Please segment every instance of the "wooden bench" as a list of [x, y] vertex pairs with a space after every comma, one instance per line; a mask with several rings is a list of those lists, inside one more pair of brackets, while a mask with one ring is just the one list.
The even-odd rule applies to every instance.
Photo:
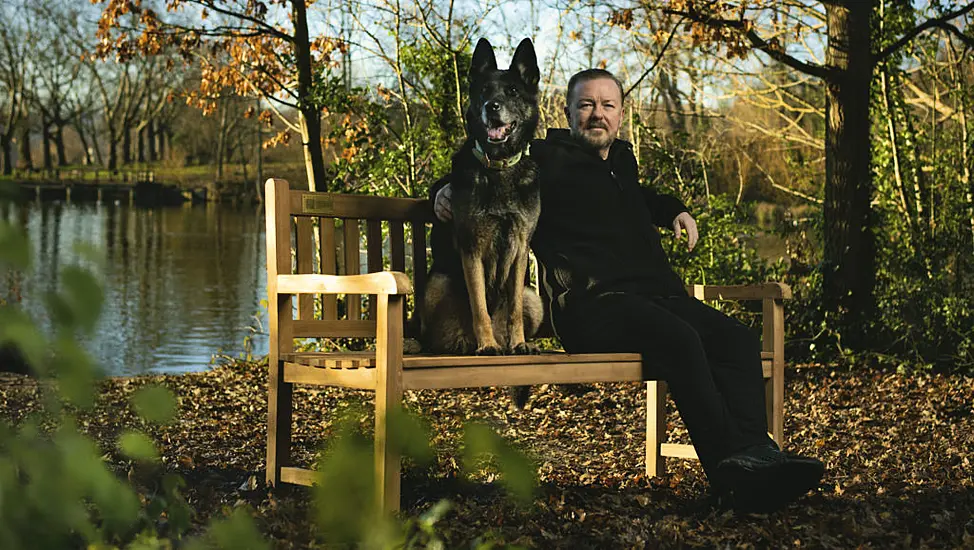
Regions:
[[[310, 485], [314, 480], [313, 471], [295, 467], [290, 458], [293, 384], [324, 385], [375, 391], [375, 464], [377, 499], [386, 511], [398, 510], [400, 502], [400, 457], [387, 444], [389, 411], [399, 406], [405, 390], [522, 385], [639, 381], [647, 383], [646, 474], [651, 477], [665, 472], [665, 457], [697, 458], [692, 445], [666, 443], [665, 383], [647, 377], [638, 354], [626, 353], [593, 354], [547, 353], [535, 356], [444, 356], [403, 354], [403, 338], [407, 336], [406, 303], [410, 295], [419, 306], [427, 274], [427, 231], [433, 217], [427, 200], [313, 193], [291, 189], [283, 179], [267, 180], [265, 202], [270, 347], [266, 474], [268, 484], [291, 483]], [[783, 443], [784, 348], [783, 300], [791, 297], [790, 289], [782, 283], [744, 286], [688, 286], [689, 293], [700, 299], [763, 300], [763, 361], [770, 433], [779, 444]], [[347, 353], [295, 353], [294, 338], [374, 337], [376, 351]], [[412, 277], [407, 276], [407, 247], [410, 244]], [[316, 319], [314, 295], [320, 295], [320, 313]], [[365, 230], [365, 251], [361, 247], [362, 224]], [[361, 274], [363, 251], [367, 273]]]

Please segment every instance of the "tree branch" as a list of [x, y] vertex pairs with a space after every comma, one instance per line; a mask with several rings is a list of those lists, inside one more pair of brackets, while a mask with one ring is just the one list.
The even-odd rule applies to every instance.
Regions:
[[974, 1], [967, 4], [968, 5], [953, 12], [949, 12], [943, 16], [929, 20], [915, 27], [906, 33], [893, 43], [875, 55], [874, 62], [878, 63], [884, 60], [897, 50], [911, 41], [922, 32], [934, 28], [942, 28], [959, 36], [966, 44], [970, 45], [974, 44], [974, 38], [966, 36], [955, 27], [947, 23], [954, 19], [974, 10]]
[[623, 98], [627, 97], [631, 92], [637, 88], [646, 77], [657, 67], [675, 35], [676, 31], [685, 19], [681, 17], [672, 28], [666, 41], [650, 67], [645, 70], [642, 74], [629, 88], [623, 95]]
[[716, 18], [693, 10], [683, 11], [664, 9], [664, 13], [682, 16], [693, 21], [713, 27], [725, 27], [735, 29], [742, 33], [748, 40], [754, 48], [763, 52], [775, 60], [803, 73], [825, 79], [829, 77], [831, 71], [827, 67], [802, 61], [788, 54], [779, 45], [770, 43], [760, 36], [751, 28], [746, 27], [744, 20], [729, 20]]

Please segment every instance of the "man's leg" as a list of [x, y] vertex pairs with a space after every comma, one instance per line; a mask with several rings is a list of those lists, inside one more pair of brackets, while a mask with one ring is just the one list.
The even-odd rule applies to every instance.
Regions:
[[776, 510], [795, 500], [817, 485], [824, 471], [822, 463], [815, 459], [781, 453], [772, 442], [767, 430], [759, 340], [748, 327], [693, 298], [676, 297], [655, 300], [663, 307], [693, 327], [699, 335], [710, 361], [711, 371], [720, 393], [738, 428], [743, 435], [741, 448], [735, 450], [734, 454], [717, 465], [717, 493], [732, 492], [734, 508], [744, 512], [768, 512]]
[[760, 339], [753, 329], [696, 299], [688, 296], [662, 298], [654, 300], [662, 307], [693, 327], [701, 339], [711, 367], [711, 371], [717, 388], [733, 418], [745, 439], [741, 442], [742, 446], [756, 445], [768, 442], [764, 386], [760, 354], [761, 350]]
[[713, 482], [714, 469], [719, 461], [748, 443], [722, 396], [700, 337], [692, 326], [658, 304], [656, 299], [631, 293], [607, 293], [594, 298], [582, 307], [573, 308], [571, 316], [556, 327], [566, 350], [576, 353], [589, 352], [637, 352], [643, 354], [644, 362], [652, 374], [666, 381], [679, 411], [687, 427], [704, 469]]

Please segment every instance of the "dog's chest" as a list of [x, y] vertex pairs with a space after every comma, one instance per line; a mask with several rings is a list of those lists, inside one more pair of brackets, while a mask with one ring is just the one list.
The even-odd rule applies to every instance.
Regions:
[[503, 170], [471, 169], [461, 171], [456, 178], [453, 197], [454, 218], [458, 231], [485, 238], [511, 233], [513, 238], [529, 238], [535, 227], [540, 211], [540, 193], [537, 177], [537, 168], [533, 161], [525, 159], [515, 167]]

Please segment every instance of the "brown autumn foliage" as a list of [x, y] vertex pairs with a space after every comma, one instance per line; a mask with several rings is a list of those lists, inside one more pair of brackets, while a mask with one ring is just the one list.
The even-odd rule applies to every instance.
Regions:
[[[667, 476], [647, 480], [643, 472], [644, 391], [640, 383], [535, 388], [527, 410], [513, 410], [503, 389], [406, 392], [405, 406], [430, 423], [437, 460], [426, 469], [406, 464], [403, 502], [405, 514], [416, 515], [444, 497], [454, 502], [453, 510], [437, 527], [450, 548], [467, 548], [477, 538], [534, 548], [783, 547], [961, 548], [974, 546], [974, 480], [969, 449], [974, 448], [974, 379], [960, 375], [900, 374], [868, 369], [806, 365], [787, 370], [786, 430], [787, 448], [823, 459], [829, 469], [819, 489], [782, 512], [764, 516], [739, 517], [707, 507], [705, 478], [696, 464], [672, 459]], [[181, 473], [188, 482], [188, 502], [196, 509], [195, 526], [239, 506], [250, 506], [262, 532], [279, 548], [319, 548], [322, 534], [310, 519], [312, 494], [304, 488], [268, 489], [262, 486], [266, 408], [266, 365], [233, 364], [202, 373], [157, 377], [105, 379], [95, 409], [82, 417], [83, 429], [99, 441], [113, 467], [149, 493], [159, 473], [136, 469], [115, 450], [115, 439], [126, 427], [141, 426], [128, 402], [133, 391], [151, 381], [163, 383], [178, 396], [178, 422], [166, 428], [149, 428], [158, 442], [165, 470]], [[497, 486], [495, 473], [484, 470], [471, 480], [462, 479], [458, 463], [461, 426], [472, 419], [484, 420], [535, 459], [541, 487], [531, 506], [517, 507]], [[336, 432], [340, 415], [370, 402], [370, 393], [333, 389], [321, 390], [301, 388], [296, 391], [295, 456], [307, 465]], [[39, 408], [40, 393], [34, 380], [8, 374], [0, 380], [0, 416], [14, 424]], [[686, 437], [673, 410], [668, 420], [677, 438]], [[359, 420], [367, 431], [371, 419], [364, 414]]]

